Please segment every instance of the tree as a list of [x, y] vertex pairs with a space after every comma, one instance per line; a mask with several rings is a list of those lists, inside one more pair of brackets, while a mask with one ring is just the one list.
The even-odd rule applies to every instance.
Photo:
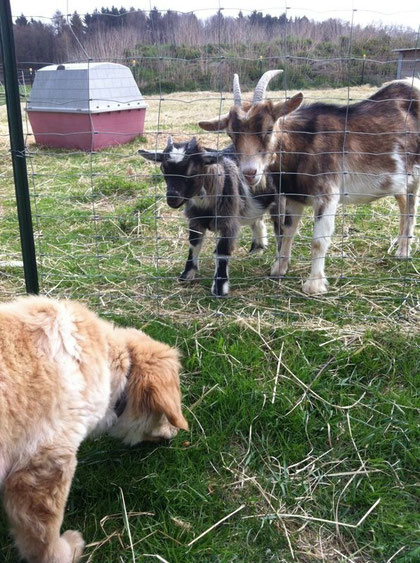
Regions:
[[135, 8], [131, 7], [125, 17], [125, 20], [128, 26], [134, 27], [142, 31], [146, 30], [147, 26], [147, 18], [145, 14], [142, 10], [136, 10]]
[[258, 25], [262, 25], [264, 18], [262, 12], [258, 12], [255, 10], [250, 14], [252, 15], [248, 16], [249, 20], [251, 24], [256, 26]]
[[159, 43], [161, 36], [161, 26], [162, 18], [161, 14], [157, 8], [153, 7], [149, 14], [148, 22], [148, 26], [151, 35], [152, 43]]
[[85, 32], [85, 26], [79, 14], [78, 14], [76, 10], [71, 17], [70, 20], [70, 24], [76, 36], [78, 37], [82, 36]]
[[95, 9], [92, 14], [87, 13], [84, 18], [86, 27], [87, 27], [89, 32], [90, 32], [97, 28], [102, 21], [102, 17], [100, 12], [96, 9]]
[[286, 25], [288, 21], [287, 18], [286, 13], [284, 13], [280, 15], [279, 20], [279, 24], [282, 25]]
[[52, 25], [54, 29], [56, 35], [58, 35], [62, 33], [67, 24], [64, 16], [58, 9], [54, 14], [52, 18]]
[[39, 21], [32, 19], [29, 25], [23, 26], [16, 26], [14, 31], [15, 33], [16, 55], [18, 61], [27, 63], [29, 68], [33, 63], [40, 62], [46, 64], [55, 62], [56, 57], [55, 50], [55, 34], [52, 26], [43, 24]]
[[18, 17], [17, 17], [15, 22], [17, 26], [24, 27], [28, 25], [29, 25], [29, 23], [26, 17], [22, 14]]

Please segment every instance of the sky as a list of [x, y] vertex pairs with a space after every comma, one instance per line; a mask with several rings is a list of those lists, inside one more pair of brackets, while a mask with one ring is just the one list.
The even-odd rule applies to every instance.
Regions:
[[37, 2], [30, 0], [11, 0], [12, 14], [18, 16], [23, 13], [27, 17], [39, 18], [43, 17], [50, 18], [57, 9], [64, 14], [71, 14], [75, 11], [82, 15], [87, 12], [93, 12], [94, 8], [117, 6], [132, 7], [148, 11], [155, 6], [160, 10], [165, 11], [169, 9], [185, 12], [194, 11], [198, 17], [203, 18], [209, 17], [221, 6], [226, 16], [230, 15], [235, 16], [240, 9], [246, 15], [256, 9], [274, 16], [283, 13], [288, 5], [287, 15], [291, 17], [306, 15], [309, 19], [322, 20], [330, 18], [336, 18], [351, 21], [353, 15], [354, 24], [365, 25], [371, 23], [379, 23], [385, 25], [399, 25], [408, 26], [418, 30], [420, 23], [420, 5], [419, 0], [356, 0], [263, 0], [259, 2], [252, 0], [205, 0], [201, 3], [193, 0], [133, 0], [44, 0]]

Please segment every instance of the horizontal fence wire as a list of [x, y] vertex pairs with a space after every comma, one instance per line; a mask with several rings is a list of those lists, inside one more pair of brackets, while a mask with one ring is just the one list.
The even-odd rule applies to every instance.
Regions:
[[[380, 44], [363, 54], [358, 46], [364, 27], [356, 22], [363, 12], [392, 17], [396, 12], [341, 10], [324, 12], [330, 17], [347, 16], [351, 21], [341, 24], [346, 33], [339, 50], [321, 55], [308, 51], [303, 54], [295, 50], [296, 15], [324, 14], [318, 10], [290, 7], [263, 10], [285, 16], [275, 33], [276, 43], [261, 45], [262, 55], [226, 44], [225, 17], [231, 10], [220, 9], [213, 22], [214, 44], [183, 55], [182, 50], [156, 41], [99, 56], [88, 39], [71, 25], [71, 13], [63, 18], [77, 45], [78, 56], [58, 61], [18, 60], [26, 143], [25, 155], [29, 175], [41, 293], [87, 300], [114, 317], [129, 312], [155, 316], [168, 315], [189, 320], [205, 316], [277, 316], [297, 322], [367, 322], [372, 319], [395, 322], [414, 319], [418, 304], [419, 258], [418, 247], [413, 240], [411, 259], [395, 258], [400, 217], [398, 204], [393, 197], [381, 197], [371, 205], [342, 205], [336, 213], [325, 212], [324, 217], [337, 219], [329, 250], [317, 258], [326, 258], [326, 275], [330, 284], [326, 295], [306, 295], [301, 289], [311, 270], [311, 242], [323, 240], [323, 235], [313, 236], [314, 224], [311, 207], [321, 196], [316, 193], [307, 193], [307, 206], [300, 231], [294, 239], [289, 270], [280, 280], [271, 278], [270, 271], [275, 258], [276, 237], [267, 211], [268, 246], [262, 254], [248, 254], [252, 243], [249, 225], [241, 227], [229, 264], [229, 298], [221, 300], [210, 295], [216, 266], [214, 252], [219, 236], [207, 232], [200, 258], [200, 268], [193, 283], [178, 281], [189, 252], [187, 221], [181, 209], [172, 209], [166, 202], [166, 181], [189, 178], [206, 184], [207, 174], [163, 173], [158, 163], [142, 159], [137, 150], [162, 151], [171, 137], [176, 144], [196, 138], [205, 147], [218, 152], [218, 162], [223, 160], [222, 152], [231, 142], [224, 131], [203, 131], [197, 122], [227, 115], [233, 103], [232, 82], [234, 73], [239, 73], [244, 99], [249, 100], [260, 76], [269, 69], [284, 68], [282, 76], [272, 81], [267, 97], [274, 103], [284, 102], [301, 90], [306, 104], [322, 102], [340, 106], [345, 119], [344, 126], [303, 131], [309, 138], [343, 136], [340, 148], [317, 150], [316, 159], [336, 158], [337, 168], [319, 167], [318, 172], [279, 169], [273, 183], [305, 177], [308, 182], [339, 177], [342, 188], [346, 186], [347, 158], [376, 159], [396, 156], [382, 144], [384, 132], [347, 126], [352, 107], [373, 95], [385, 81], [395, 79], [400, 58], [396, 52], [380, 53]], [[127, 142], [128, 124], [95, 124], [95, 113], [80, 111], [73, 114], [72, 130], [63, 130], [60, 121], [73, 96], [58, 100], [49, 90], [43, 99], [42, 117], [55, 116], [50, 126], [38, 131], [30, 125], [33, 110], [29, 103], [36, 73], [46, 65], [84, 63], [91, 70], [98, 62], [116, 63], [128, 67], [146, 102], [144, 130]], [[24, 292], [25, 285], [18, 241], [12, 170], [10, 165], [6, 113], [0, 108], [0, 283], [4, 299]], [[402, 165], [394, 171], [351, 171], [353, 185], [344, 189], [347, 198], [361, 193], [357, 184], [400, 181], [401, 190], [392, 194], [407, 197], [407, 162], [416, 156], [407, 144]], [[119, 80], [107, 78], [95, 101], [125, 108], [114, 113], [122, 115], [139, 100], [111, 94]], [[420, 71], [419, 30], [402, 34], [414, 51], [412, 80]], [[348, 150], [346, 140], [351, 134], [376, 140], [375, 150]], [[282, 158], [314, 159], [314, 150], [290, 150], [280, 147]], [[213, 221], [216, 232], [228, 216], [218, 211], [213, 215], [200, 215]], [[419, 131], [395, 128], [392, 124], [386, 135], [419, 135]], [[302, 131], [279, 120], [282, 133], [293, 137]], [[158, 34], [150, 11], [140, 12], [150, 18], [149, 37]], [[198, 17], [209, 9], [173, 12], [181, 16], [191, 14]], [[91, 143], [87, 151], [73, 146], [79, 138]], [[230, 197], [220, 193], [215, 198], [215, 209]], [[95, 138], [105, 138], [104, 147], [95, 149]], [[76, 83], [74, 101], [80, 104], [80, 92]], [[257, 130], [249, 135], [259, 139], [263, 131]], [[51, 21], [41, 16], [25, 16], [47, 22]], [[0, 104], [4, 104], [4, 94], [0, 84]], [[76, 122], [75, 117], [86, 117], [86, 122]], [[210, 24], [197, 19], [200, 28]], [[131, 122], [139, 119], [138, 115], [131, 114]], [[291, 210], [289, 221], [298, 216]], [[410, 105], [413, 99], [400, 99]], [[236, 234], [224, 239], [234, 241]], [[107, 147], [107, 139], [116, 144]], [[122, 18], [109, 13], [108, 18]], [[245, 16], [253, 11], [241, 10]], [[244, 218], [234, 214], [228, 218]]]

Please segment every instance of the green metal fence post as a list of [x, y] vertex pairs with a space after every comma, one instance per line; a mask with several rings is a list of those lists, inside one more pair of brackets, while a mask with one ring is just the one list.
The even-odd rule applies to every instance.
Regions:
[[39, 287], [35, 249], [28, 182], [20, 100], [13, 32], [13, 25], [10, 4], [10, 0], [0, 0], [0, 30], [5, 88], [13, 169], [16, 197], [20, 234], [25, 279], [26, 291], [32, 294], [39, 294]]

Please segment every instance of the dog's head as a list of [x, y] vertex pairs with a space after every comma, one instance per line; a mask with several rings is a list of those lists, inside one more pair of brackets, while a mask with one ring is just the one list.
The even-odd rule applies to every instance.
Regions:
[[131, 445], [144, 441], [158, 441], [174, 437], [180, 429], [188, 430], [188, 424], [182, 413], [181, 406], [181, 395], [179, 383], [179, 371], [180, 367], [179, 354], [177, 350], [153, 339], [140, 331], [133, 329], [126, 329], [126, 343], [130, 361], [130, 367], [123, 399], [120, 403], [117, 421], [111, 429], [111, 433]]

